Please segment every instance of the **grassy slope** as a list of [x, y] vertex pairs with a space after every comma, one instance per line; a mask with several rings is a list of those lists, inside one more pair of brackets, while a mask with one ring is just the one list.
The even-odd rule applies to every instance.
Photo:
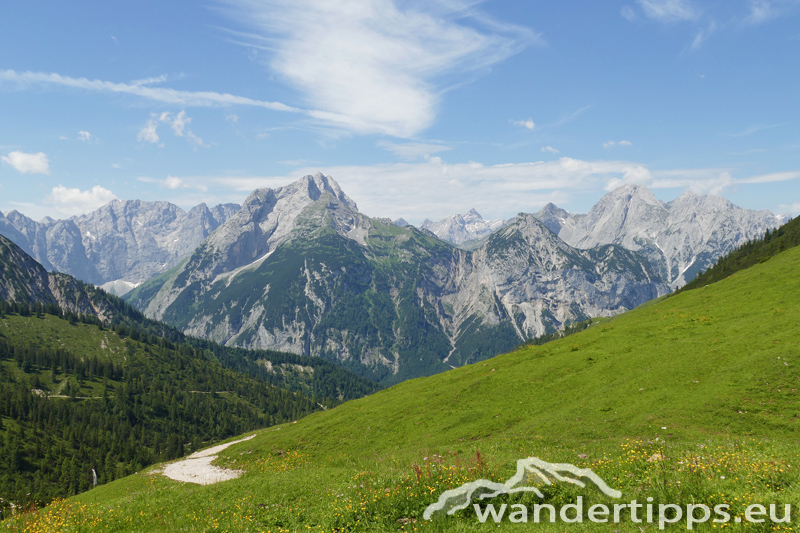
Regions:
[[[799, 504], [800, 496], [795, 462], [800, 454], [797, 384], [800, 354], [799, 247], [716, 284], [647, 305], [562, 340], [521, 350], [433, 377], [414, 380], [283, 427], [264, 430], [255, 439], [230, 448], [219, 462], [245, 469], [246, 474], [237, 480], [206, 487], [174, 483], [154, 473], [141, 473], [91, 491], [20, 523], [38, 527], [60, 519], [71, 525], [96, 524], [85, 530], [235, 530], [300, 531], [309, 526], [316, 530], [467, 530], [476, 526], [474, 515], [466, 512], [425, 524], [420, 518], [422, 511], [443, 490], [482, 476], [502, 480], [511, 476], [516, 459], [530, 455], [592, 468], [611, 485], [623, 491], [623, 502], [653, 496], [656, 503], [729, 502], [740, 513], [744, 502]], [[547, 493], [549, 501], [566, 501], [575, 494], [558, 486]], [[615, 528], [639, 532], [638, 525], [626, 523]], [[659, 452], [665, 460], [647, 461]], [[501, 529], [518, 529], [506, 522]], [[569, 526], [577, 531], [591, 526]], [[592, 492], [587, 497], [604, 500]]]

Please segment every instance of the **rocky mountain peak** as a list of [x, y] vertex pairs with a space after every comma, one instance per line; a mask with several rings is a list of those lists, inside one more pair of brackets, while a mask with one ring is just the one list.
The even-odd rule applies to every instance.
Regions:
[[567, 211], [557, 206], [551, 202], [549, 202], [533, 216], [540, 221], [552, 232], [557, 235], [574, 216]]
[[439, 238], [456, 245], [479, 239], [488, 235], [495, 231], [503, 225], [503, 219], [487, 221], [479, 214], [475, 208], [471, 208], [467, 213], [451, 215], [443, 218], [437, 222], [433, 222], [427, 219], [420, 224], [419, 228], [431, 231]]

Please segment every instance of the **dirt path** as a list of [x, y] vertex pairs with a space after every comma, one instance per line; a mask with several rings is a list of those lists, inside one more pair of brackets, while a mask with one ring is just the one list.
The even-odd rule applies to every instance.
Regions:
[[217, 458], [217, 454], [234, 444], [252, 439], [255, 434], [245, 438], [196, 452], [190, 455], [186, 459], [166, 465], [162, 474], [177, 481], [208, 485], [236, 478], [241, 474], [241, 470], [224, 469], [210, 464]]

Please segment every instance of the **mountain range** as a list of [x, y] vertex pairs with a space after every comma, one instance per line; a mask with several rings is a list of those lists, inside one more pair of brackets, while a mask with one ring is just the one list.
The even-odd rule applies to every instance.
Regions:
[[150, 318], [164, 321], [187, 333], [229, 346], [279, 350], [332, 360], [361, 375], [386, 384], [441, 371], [495, 355], [533, 337], [551, 334], [590, 317], [615, 315], [676, 288], [729, 251], [784, 221], [768, 212], [745, 210], [717, 197], [686, 194], [668, 204], [660, 201], [645, 187], [626, 185], [607, 194], [585, 215], [574, 215], [550, 203], [534, 215], [521, 213], [509, 221], [485, 221], [475, 209], [415, 228], [402, 221], [364, 216], [334, 180], [318, 173], [281, 188], [255, 190], [242, 205], [198, 206], [187, 212], [167, 202], [115, 201], [90, 214], [65, 220], [33, 221], [14, 211], [0, 218], [0, 231], [44, 264], [40, 286], [53, 288], [59, 278], [45, 269], [62, 271], [121, 294]]
[[237, 204], [224, 204], [209, 208], [203, 203], [186, 212], [176, 205], [166, 202], [124, 201], [116, 200], [89, 214], [58, 221], [48, 217], [37, 222], [14, 210], [0, 217], [0, 233], [9, 238], [48, 270], [68, 273], [86, 282], [101, 286], [114, 294], [123, 294], [140, 283], [168, 270], [189, 254], [218, 227], [240, 209]]
[[788, 221], [788, 216], [777, 216], [766, 210], [758, 211], [741, 208], [721, 197], [700, 195], [689, 192], [670, 202], [665, 203], [657, 199], [650, 190], [643, 186], [625, 185], [604, 196], [586, 215], [574, 215], [549, 203], [535, 215], [552, 231], [567, 243], [578, 248], [587, 249], [603, 244], [618, 244], [645, 257], [657, 271], [660, 277], [674, 289], [681, 286], [712, 265], [717, 259], [747, 242], [763, 236], [768, 229], [773, 229]]
[[[571, 246], [580, 249], [590, 249], [599, 245], [616, 244], [638, 253], [647, 259], [661, 278], [673, 289], [683, 286], [700, 272], [707, 269], [720, 257], [788, 221], [789, 215], [777, 216], [766, 210], [758, 211], [741, 208], [724, 198], [687, 192], [677, 199], [667, 203], [660, 201], [646, 186], [624, 185], [602, 197], [587, 214], [572, 214], [550, 202], [534, 214], [548, 229]], [[475, 248], [475, 239], [480, 239], [502, 227], [503, 220], [486, 221], [473, 208], [465, 215], [451, 215], [435, 222], [426, 219], [419, 227], [430, 231], [440, 238], [457, 246]]]
[[171, 324], [188, 333], [227, 345], [275, 349], [336, 360], [353, 371], [385, 383], [430, 374], [489, 357], [532, 337], [557, 331], [568, 324], [596, 316], [608, 316], [634, 307], [668, 291], [645, 259], [619, 246], [609, 244], [579, 251], [562, 241], [532, 215], [520, 214], [473, 251], [460, 250], [427, 232], [364, 216], [334, 180], [317, 173], [282, 188], [255, 190], [239, 210], [177, 267], [135, 289], [125, 297], [148, 316]]

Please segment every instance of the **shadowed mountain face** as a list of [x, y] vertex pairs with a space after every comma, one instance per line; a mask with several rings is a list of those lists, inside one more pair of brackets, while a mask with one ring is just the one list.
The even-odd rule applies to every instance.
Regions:
[[59, 306], [63, 310], [83, 315], [94, 316], [102, 320], [109, 320], [124, 304], [121, 300], [109, 297], [106, 293], [93, 286], [85, 284], [66, 274], [48, 272], [23, 250], [8, 239], [0, 235], [0, 300], [29, 304], [50, 304]]
[[574, 215], [549, 203], [535, 215], [554, 233], [571, 245], [581, 249], [587, 249], [604, 244], [616, 244], [637, 252], [648, 260], [658, 273], [673, 289], [682, 286], [699, 272], [708, 268], [719, 258], [748, 241], [763, 236], [766, 230], [774, 228], [786, 222], [788, 217], [774, 215], [770, 212], [743, 209], [720, 197], [684, 193], [681, 197], [665, 204], [657, 199], [650, 190], [643, 186], [625, 185], [606, 195], [585, 215]]
[[127, 298], [149, 316], [172, 323], [187, 332], [228, 345], [275, 349], [325, 357], [385, 383], [430, 374], [489, 357], [515, 346], [523, 340], [560, 329], [566, 324], [593, 316], [607, 316], [629, 309], [667, 291], [644, 259], [613, 244], [582, 251], [567, 245], [531, 215], [519, 215], [472, 252], [457, 249], [426, 232], [364, 216], [331, 178], [316, 173], [280, 189], [257, 189], [245, 202], [239, 212], [219, 228], [178, 267], [132, 291]]
[[190, 253], [221, 224], [231, 217], [240, 207], [235, 204], [218, 205], [211, 209], [202, 204], [187, 212], [167, 202], [120, 201], [116, 200], [89, 214], [65, 220], [54, 220], [49, 218], [36, 222], [15, 211], [0, 217], [0, 232], [18, 245], [47, 269], [67, 273], [89, 283], [101, 285], [113, 292], [121, 294], [142, 282], [171, 268]]

